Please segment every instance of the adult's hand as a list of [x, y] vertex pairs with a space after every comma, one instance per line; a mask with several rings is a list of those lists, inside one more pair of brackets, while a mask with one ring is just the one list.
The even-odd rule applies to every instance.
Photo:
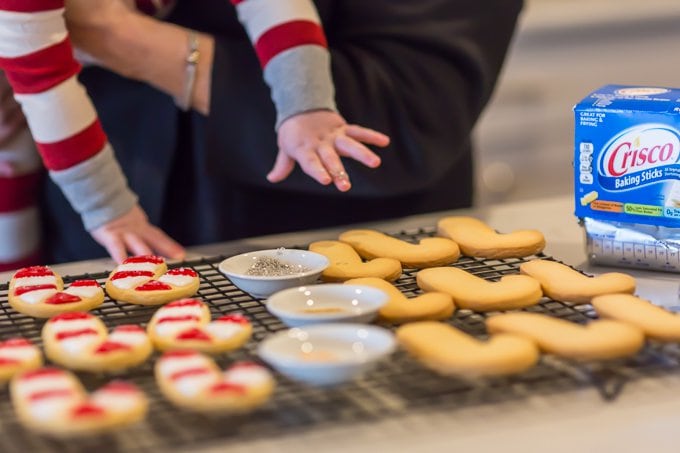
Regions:
[[90, 232], [92, 237], [107, 250], [111, 257], [119, 264], [128, 256], [128, 252], [135, 255], [158, 254], [171, 259], [182, 259], [185, 255], [184, 248], [158, 228], [150, 224], [146, 215], [139, 205], [135, 205], [131, 210], [122, 216]]

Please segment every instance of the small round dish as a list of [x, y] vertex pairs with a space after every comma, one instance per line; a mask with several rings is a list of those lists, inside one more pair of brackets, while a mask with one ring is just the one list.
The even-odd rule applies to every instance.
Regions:
[[276, 292], [287, 288], [310, 284], [316, 282], [320, 275], [329, 266], [329, 260], [321, 254], [305, 250], [280, 248], [249, 252], [234, 256], [226, 259], [220, 263], [219, 269], [235, 286], [257, 298], [265, 298]]
[[275, 293], [268, 298], [266, 306], [269, 312], [281, 319], [283, 323], [291, 327], [298, 327], [311, 324], [337, 322], [369, 323], [375, 319], [379, 310], [388, 300], [388, 294], [376, 288], [362, 285], [338, 284], [318, 284], [286, 289]]
[[290, 329], [273, 334], [260, 343], [258, 353], [261, 358], [282, 374], [292, 379], [316, 386], [328, 386], [340, 384], [354, 379], [374, 367], [377, 362], [393, 353], [396, 348], [396, 341], [392, 332], [383, 328], [369, 325], [349, 323], [329, 323]]

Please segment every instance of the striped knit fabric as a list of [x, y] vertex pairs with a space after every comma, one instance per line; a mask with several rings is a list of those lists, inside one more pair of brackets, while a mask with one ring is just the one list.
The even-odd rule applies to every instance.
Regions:
[[0, 271], [6, 271], [37, 264], [41, 262], [40, 245], [40, 231], [37, 204], [37, 198], [38, 188], [43, 171], [41, 162], [30, 133], [27, 128], [0, 149], [0, 161], [10, 164], [16, 173], [10, 177], [0, 177]]
[[[136, 198], [128, 188], [124, 176], [115, 160], [92, 103], [77, 78], [80, 67], [74, 58], [63, 16], [64, 0], [0, 0], [0, 69], [4, 70], [25, 115], [43, 162], [74, 208], [81, 214], [86, 228], [91, 230], [120, 216], [131, 209], [136, 202]], [[18, 193], [7, 193], [8, 198], [19, 197]]]
[[238, 16], [254, 46], [272, 95], [277, 111], [277, 128], [286, 118], [302, 112], [323, 109], [335, 111], [334, 90], [330, 69], [330, 55], [325, 35], [316, 8], [311, 0], [231, 0], [237, 10]]

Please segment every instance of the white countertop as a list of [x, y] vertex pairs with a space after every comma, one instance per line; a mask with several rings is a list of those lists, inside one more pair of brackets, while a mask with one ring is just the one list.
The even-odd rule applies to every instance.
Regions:
[[[299, 431], [289, 435], [232, 445], [203, 446], [202, 451], [236, 452], [305, 451], [343, 452], [376, 451], [382, 448], [424, 452], [447, 451], [485, 451], [522, 452], [615, 452], [624, 453], [650, 450], [656, 452], [680, 452], [680, 375], [667, 374], [657, 378], [644, 378], [627, 383], [622, 393], [615, 401], [605, 402], [595, 389], [591, 387], [549, 395], [529, 395], [525, 398], [499, 403], [441, 410], [415, 411], [406, 416], [393, 417], [382, 420]], [[508, 231], [520, 228], [536, 228], [543, 231], [547, 239], [546, 253], [592, 273], [609, 270], [589, 267], [585, 260], [583, 233], [574, 216], [571, 195], [491, 207], [487, 209], [469, 211], [500, 231]], [[280, 246], [302, 245], [313, 240], [334, 238], [343, 228], [329, 230], [264, 237], [232, 243], [195, 248], [191, 252], [198, 255], [234, 254], [241, 251]], [[678, 297], [678, 275], [627, 271], [638, 278], [640, 295], [669, 306], [676, 306]], [[391, 222], [370, 224], [387, 232], [433, 225], [442, 214], [410, 217]], [[64, 265], [56, 267], [62, 275], [101, 271], [113, 267], [108, 259]]]

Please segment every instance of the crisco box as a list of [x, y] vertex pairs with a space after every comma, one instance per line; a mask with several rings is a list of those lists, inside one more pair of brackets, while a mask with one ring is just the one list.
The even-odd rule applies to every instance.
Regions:
[[671, 88], [607, 85], [593, 92], [574, 107], [575, 125], [574, 173], [575, 177], [575, 214], [580, 218], [588, 218], [606, 222], [616, 222], [667, 227], [680, 227], [680, 89]]

